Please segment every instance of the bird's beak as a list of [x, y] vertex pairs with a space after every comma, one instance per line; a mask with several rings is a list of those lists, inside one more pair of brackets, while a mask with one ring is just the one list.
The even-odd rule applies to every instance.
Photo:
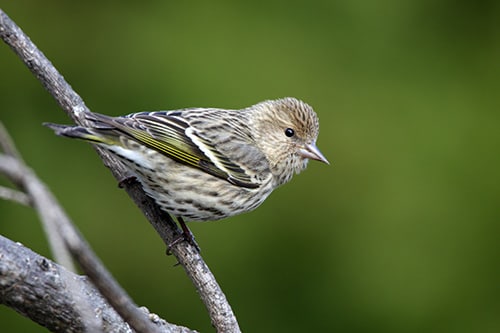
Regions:
[[310, 144], [303, 145], [305, 146], [299, 150], [299, 153], [302, 157], [323, 162], [329, 165], [330, 164], [313, 142]]

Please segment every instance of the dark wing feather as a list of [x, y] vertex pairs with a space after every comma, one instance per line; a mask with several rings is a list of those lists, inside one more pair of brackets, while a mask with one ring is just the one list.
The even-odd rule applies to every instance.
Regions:
[[253, 182], [250, 176], [236, 163], [223, 154], [210, 142], [197, 135], [190, 126], [188, 122], [183, 119], [178, 111], [170, 112], [147, 112], [132, 114], [125, 117], [109, 117], [96, 114], [96, 119], [91, 119], [98, 122], [97, 128], [104, 130], [108, 129], [119, 132], [124, 135], [179, 162], [192, 166], [219, 178], [224, 179], [235, 185], [247, 188], [256, 188], [260, 185]]

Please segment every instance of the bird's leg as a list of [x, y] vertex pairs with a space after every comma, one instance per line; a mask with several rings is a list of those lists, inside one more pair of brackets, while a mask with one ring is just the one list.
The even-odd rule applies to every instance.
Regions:
[[169, 244], [168, 243], [167, 255], [168, 255], [172, 254], [170, 249], [174, 246], [183, 241], [186, 241], [191, 245], [199, 252], [200, 252], [200, 248], [195, 240], [194, 236], [182, 218], [183, 217], [177, 217], [177, 220], [182, 230], [182, 234], [181, 234], [177, 237]]

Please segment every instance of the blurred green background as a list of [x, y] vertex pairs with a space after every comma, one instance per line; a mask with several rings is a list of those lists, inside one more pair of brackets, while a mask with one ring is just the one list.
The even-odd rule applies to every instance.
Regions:
[[[0, 5], [18, 23], [95, 112], [117, 115], [140, 111], [199, 106], [242, 108], [266, 99], [295, 95], [312, 105], [320, 117], [321, 129], [318, 145], [333, 165], [310, 163], [309, 169], [272, 195], [257, 211], [214, 223], [190, 224], [205, 258], [225, 292], [245, 332], [500, 332], [500, 162], [500, 3], [496, 1], [397, 0], [369, 1], [253, 1], [249, 2], [159, 1], [55, 1], [15, 0]], [[58, 137], [40, 124], [44, 121], [70, 123], [46, 91], [6, 45], [0, 45], [0, 118], [12, 135], [26, 161], [49, 186], [112, 273], [137, 302], [171, 322], [206, 332], [212, 331], [205, 309], [180, 266], [174, 268], [175, 258], [165, 256], [165, 246], [87, 144]], [[37, 216], [31, 209], [0, 200], [0, 233], [50, 257]], [[42, 332], [46, 331], [6, 307], [0, 307], [0, 321], [4, 332]]]

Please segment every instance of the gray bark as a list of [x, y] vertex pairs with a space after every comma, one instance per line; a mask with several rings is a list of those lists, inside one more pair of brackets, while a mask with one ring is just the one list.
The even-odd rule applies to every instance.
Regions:
[[[35, 253], [21, 244], [0, 236], [0, 303], [5, 304], [23, 315], [54, 332], [81, 332], [90, 331], [87, 323], [89, 318], [82, 318], [81, 308], [83, 302], [86, 308], [91, 309], [93, 318], [98, 323], [98, 327], [93, 327], [103, 332], [118, 332], [128, 333], [133, 332], [129, 326], [105, 300], [85, 276], [81, 276], [68, 271], [63, 267]], [[186, 328], [169, 324], [142, 308], [145, 317], [149, 315], [162, 332], [195, 332]]]

